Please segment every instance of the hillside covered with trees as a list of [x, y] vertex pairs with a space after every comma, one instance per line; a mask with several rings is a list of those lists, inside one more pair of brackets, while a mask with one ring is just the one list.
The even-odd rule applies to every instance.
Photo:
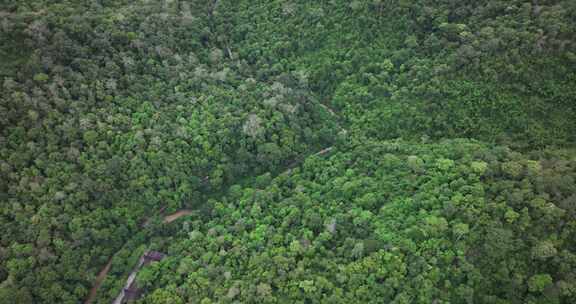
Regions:
[[[163, 252], [166, 258], [142, 268], [136, 278], [143, 303], [576, 303], [576, 1], [566, 0], [322, 0], [193, 0], [135, 1], [15, 0], [0, 6], [0, 303], [109, 303], [117, 296], [139, 257], [148, 250]], [[183, 217], [167, 221], [162, 216], [181, 210]], [[95, 284], [98, 273], [104, 273], [101, 284]]]

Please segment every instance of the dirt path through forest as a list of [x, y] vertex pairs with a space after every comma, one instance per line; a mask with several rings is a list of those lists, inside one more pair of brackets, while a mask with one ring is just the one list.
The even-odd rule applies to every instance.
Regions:
[[96, 296], [98, 290], [110, 269], [112, 264], [112, 258], [110, 258], [108, 262], [105, 266], [99, 273], [90, 292], [88, 297], [84, 303], [87, 304], [91, 304], [94, 300]]

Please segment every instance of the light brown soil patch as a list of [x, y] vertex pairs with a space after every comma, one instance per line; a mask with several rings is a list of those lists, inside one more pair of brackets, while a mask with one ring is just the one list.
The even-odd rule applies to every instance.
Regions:
[[183, 209], [185, 210], [180, 210], [175, 213], [165, 216], [163, 220], [163, 223], [170, 223], [184, 216], [186, 216], [192, 214], [192, 210], [191, 210]]

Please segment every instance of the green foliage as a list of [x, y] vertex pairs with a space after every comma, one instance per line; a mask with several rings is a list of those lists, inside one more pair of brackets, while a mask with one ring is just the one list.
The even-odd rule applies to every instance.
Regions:
[[[211, 1], [13, 1], [0, 5], [0, 303], [80, 303], [86, 298], [98, 271], [113, 255], [111, 271], [98, 293], [97, 302], [108, 303], [122, 289], [122, 281], [148, 245], [168, 252], [170, 258], [145, 268], [138, 276], [138, 284], [147, 291], [143, 303], [323, 303], [576, 303], [575, 207], [576, 180], [573, 145], [576, 139], [575, 1], [476, 0], [272, 1], [221, 0]], [[158, 210], [168, 213], [183, 208], [197, 209], [190, 223], [162, 225]]]
[[[574, 140], [576, 112], [572, 102], [576, 79], [569, 57], [574, 52], [573, 36], [576, 26], [570, 19], [576, 8], [568, 1], [529, 4], [525, 1], [492, 1], [458, 3], [451, 1], [376, 1], [370, 4], [344, 3], [340, 1], [314, 2], [295, 1], [285, 5], [263, 1], [234, 4], [223, 1], [220, 5], [225, 12], [216, 21], [219, 27], [228, 30], [226, 37], [235, 42], [241, 50], [259, 55], [251, 58], [258, 67], [281, 61], [284, 71], [299, 70], [308, 71], [310, 87], [321, 94], [327, 103], [344, 114], [344, 118], [369, 135], [384, 139], [401, 137], [418, 139], [423, 135], [433, 138], [456, 137], [469, 137], [527, 148], [549, 144], [570, 145]], [[265, 15], [264, 11], [275, 11], [279, 14]], [[253, 20], [258, 20], [257, 34]]]
[[[233, 187], [228, 195], [221, 197], [222, 204], [210, 218], [192, 219], [194, 234], [177, 233], [167, 250], [180, 263], [162, 262], [166, 268], [150, 289], [161, 290], [174, 285], [183, 290], [184, 300], [209, 299], [213, 302], [241, 301], [298, 302], [302, 301], [347, 303], [354, 302], [426, 302], [439, 301], [455, 303], [522, 303], [526, 301], [568, 303], [574, 300], [567, 278], [574, 276], [574, 233], [563, 231], [563, 223], [573, 222], [574, 209], [564, 209], [563, 202], [572, 195], [538, 187], [564, 173], [552, 169], [519, 179], [505, 171], [489, 171], [511, 163], [548, 163], [551, 169], [562, 163], [571, 170], [568, 176], [574, 176], [576, 163], [555, 152], [534, 153], [532, 160], [512, 151], [467, 140], [446, 141], [436, 144], [418, 144], [403, 141], [381, 142], [360, 139], [344, 145], [327, 159], [309, 159], [301, 169], [275, 178], [265, 187], [258, 189]], [[182, 272], [182, 264], [196, 261], [197, 267]], [[536, 205], [528, 199], [547, 196], [547, 202]], [[543, 218], [541, 213], [557, 209], [565, 210]], [[561, 286], [562, 292], [549, 292], [553, 286]], [[473, 168], [482, 168], [484, 179]], [[400, 162], [391, 162], [392, 156]]]
[[553, 281], [551, 276], [548, 274], [539, 274], [532, 276], [528, 281], [528, 285], [529, 291], [534, 292], [543, 292], [546, 287], [552, 284]]

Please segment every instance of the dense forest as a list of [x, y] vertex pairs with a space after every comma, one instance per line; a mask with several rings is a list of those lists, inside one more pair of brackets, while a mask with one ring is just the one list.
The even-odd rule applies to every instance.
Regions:
[[[135, 281], [142, 293], [138, 303], [559, 303], [576, 303], [576, 1], [570, 0], [250, 0], [90, 0], [17, 0], [0, 2], [0, 303], [110, 303], [121, 292], [127, 277], [143, 253], [152, 250], [165, 253], [166, 257], [139, 270]], [[162, 221], [164, 216], [181, 210], [185, 216]]]

